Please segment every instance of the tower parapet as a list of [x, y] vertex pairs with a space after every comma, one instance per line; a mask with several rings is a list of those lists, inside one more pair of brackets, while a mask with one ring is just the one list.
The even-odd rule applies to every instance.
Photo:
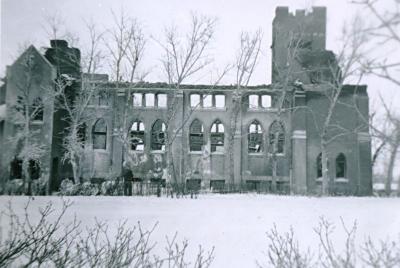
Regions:
[[304, 10], [297, 10], [293, 13], [289, 12], [289, 8], [280, 6], [276, 8], [275, 17], [273, 21], [273, 39], [271, 49], [272, 47], [272, 82], [275, 83], [279, 81], [279, 76], [287, 76], [286, 69], [294, 64], [294, 50], [299, 51], [325, 51], [326, 47], [326, 7], [313, 7], [311, 11], [307, 12]]

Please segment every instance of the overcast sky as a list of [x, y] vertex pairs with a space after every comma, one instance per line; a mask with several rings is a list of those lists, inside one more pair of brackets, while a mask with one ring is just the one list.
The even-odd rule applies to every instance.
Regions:
[[[167, 0], [149, 0], [145, 1], [134, 0], [1, 0], [1, 54], [0, 75], [4, 74], [5, 65], [10, 64], [16, 57], [21, 46], [32, 43], [39, 48], [48, 45], [46, 33], [43, 29], [45, 24], [44, 16], [59, 13], [64, 19], [64, 28], [80, 37], [80, 43], [84, 44], [87, 39], [84, 32], [83, 19], [96, 21], [100, 29], [110, 28], [113, 22], [110, 10], [117, 12], [122, 8], [130, 15], [140, 21], [149, 40], [146, 50], [143, 68], [151, 70], [151, 74], [147, 79], [151, 81], [166, 81], [160, 67], [161, 48], [152, 39], [162, 40], [163, 28], [173, 23], [182, 29], [187, 22], [192, 11], [203, 14], [217, 17], [216, 35], [210, 52], [215, 56], [215, 62], [210, 71], [201, 74], [202, 82], [211, 80], [211, 72], [222, 69], [224, 65], [233, 62], [239, 42], [239, 35], [242, 30], [254, 31], [261, 27], [264, 34], [263, 45], [263, 52], [251, 84], [270, 84], [271, 56], [270, 50], [272, 31], [272, 22], [276, 6], [288, 6], [293, 11], [300, 8], [309, 10], [311, 6], [327, 6], [327, 49], [338, 52], [340, 44], [339, 40], [343, 23], [350, 21], [358, 13], [363, 12], [359, 6], [351, 4], [349, 0], [246, 0]], [[369, 85], [369, 93], [373, 103], [377, 98], [378, 92], [382, 92], [385, 97], [392, 100], [399, 95], [392, 84], [373, 78], [363, 81]], [[233, 75], [225, 77], [224, 83], [234, 83]]]
[[[352, 18], [356, 11], [356, 6], [348, 4], [346, 0], [329, 1], [325, 0], [281, 0], [203, 0], [199, 1], [191, 0], [150, 0], [146, 1], [132, 0], [121, 1], [107, 0], [2, 0], [2, 63], [0, 67], [3, 69], [5, 64], [9, 64], [16, 57], [18, 48], [28, 43], [33, 43], [38, 47], [46, 45], [46, 35], [43, 29], [45, 15], [60, 13], [64, 18], [66, 28], [71, 32], [80, 36], [83, 42], [85, 38], [82, 25], [82, 19], [93, 19], [103, 29], [109, 28], [112, 24], [111, 9], [117, 12], [122, 7], [129, 14], [139, 19], [144, 28], [147, 35], [157, 39], [162, 39], [162, 31], [164, 27], [174, 23], [179, 26], [185, 25], [187, 21], [191, 11], [217, 17], [218, 21], [215, 40], [212, 45], [216, 60], [216, 68], [233, 61], [239, 42], [239, 35], [242, 30], [254, 31], [261, 27], [264, 33], [263, 54], [252, 83], [257, 84], [270, 83], [270, 53], [272, 22], [276, 6], [283, 5], [289, 6], [291, 10], [302, 8], [309, 8], [313, 5], [327, 6], [328, 12], [327, 35], [327, 48], [335, 50], [335, 42], [339, 36], [343, 22]], [[160, 54], [158, 45], [150, 41], [146, 53], [146, 65], [153, 70], [150, 80], [164, 80], [158, 69]]]
[[[1, 0], [1, 54], [0, 75], [4, 74], [5, 65], [10, 64], [16, 57], [21, 46], [32, 43], [39, 48], [48, 45], [46, 33], [43, 29], [45, 24], [44, 16], [59, 13], [64, 19], [64, 28], [80, 37], [80, 43], [84, 44], [87, 39], [84, 32], [83, 19], [96, 21], [100, 29], [110, 28], [113, 22], [110, 10], [117, 12], [122, 8], [130, 15], [140, 21], [149, 40], [146, 50], [143, 69], [151, 69], [151, 75], [146, 79], [152, 81], [166, 81], [160, 67], [161, 48], [152, 39], [162, 40], [163, 28], [174, 23], [180, 28], [186, 25], [192, 11], [202, 14], [218, 17], [218, 21], [215, 38], [211, 51], [216, 60], [210, 71], [201, 74], [202, 82], [211, 80], [211, 72], [215, 74], [215, 70], [222, 69], [224, 65], [233, 62], [239, 43], [239, 35], [242, 30], [254, 31], [261, 27], [264, 33], [263, 46], [263, 52], [251, 84], [266, 84], [270, 83], [272, 21], [277, 6], [288, 6], [293, 11], [300, 8], [310, 9], [311, 6], [327, 6], [327, 48], [337, 52], [343, 23], [350, 21], [358, 13], [363, 12], [358, 5], [351, 4], [349, 0], [236, 0], [149, 0], [145, 1], [136, 0]], [[362, 81], [368, 84], [372, 104], [377, 100], [378, 92], [395, 104], [399, 94], [392, 84], [374, 78]], [[225, 77], [224, 83], [234, 83], [233, 75]]]

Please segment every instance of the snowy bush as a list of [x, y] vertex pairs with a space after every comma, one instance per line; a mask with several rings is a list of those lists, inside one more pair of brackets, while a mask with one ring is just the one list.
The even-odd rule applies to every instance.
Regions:
[[101, 194], [104, 195], [118, 196], [124, 194], [124, 185], [122, 181], [118, 180], [113, 180], [109, 181], [106, 181], [101, 184]]
[[36, 180], [33, 180], [32, 183], [32, 194], [35, 195], [46, 195], [46, 191], [47, 185], [46, 181], [40, 178]]
[[90, 183], [91, 182], [85, 182], [80, 185], [80, 189], [79, 194], [82, 195], [87, 196], [91, 196], [98, 195], [99, 193], [99, 189], [98, 185]]
[[68, 179], [63, 179], [60, 185], [60, 194], [62, 195], [69, 196], [73, 196], [78, 194], [79, 192], [79, 185], [75, 185], [72, 180]]
[[24, 193], [24, 187], [23, 180], [21, 179], [14, 179], [6, 182], [5, 187], [5, 193], [11, 195], [20, 195]]

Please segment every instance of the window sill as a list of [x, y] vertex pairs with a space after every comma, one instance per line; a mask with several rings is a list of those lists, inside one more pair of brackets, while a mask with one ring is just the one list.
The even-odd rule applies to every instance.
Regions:
[[[281, 157], [285, 156], [285, 153], [277, 153], [274, 155]], [[272, 153], [268, 153], [268, 156], [271, 157], [272, 157], [273, 154]]]
[[211, 155], [223, 155], [226, 153], [224, 152], [211, 152]]
[[335, 178], [335, 182], [340, 183], [348, 183], [349, 181], [349, 179], [341, 177], [339, 178]]
[[93, 147], [93, 151], [103, 153], [107, 153], [107, 149], [94, 149]]
[[135, 153], [144, 154], [145, 151], [143, 150], [129, 150], [130, 153]]
[[33, 120], [35, 121], [31, 121], [31, 125], [42, 125], [45, 123], [43, 121], [37, 120]]
[[258, 152], [260, 153], [248, 153], [249, 156], [264, 156], [264, 153], [262, 152]]
[[189, 151], [189, 154], [196, 155], [202, 155], [203, 152], [201, 151]]
[[191, 110], [196, 111], [225, 111], [228, 109], [225, 107], [218, 108], [216, 107], [190, 107]]
[[165, 150], [153, 150], [149, 153], [154, 154], [164, 154], [165, 152]]
[[246, 111], [253, 112], [267, 112], [265, 111], [271, 112], [275, 112], [278, 110], [275, 108], [270, 107], [268, 108], [259, 107], [257, 108], [248, 108], [248, 110]]
[[168, 108], [166, 107], [150, 106], [131, 106], [132, 109], [137, 109], [152, 110], [150, 109], [159, 110], [165, 110]]

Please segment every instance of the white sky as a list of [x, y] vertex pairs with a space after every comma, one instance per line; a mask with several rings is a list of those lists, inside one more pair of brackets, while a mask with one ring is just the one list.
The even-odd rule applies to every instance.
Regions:
[[[251, 84], [270, 84], [271, 55], [270, 50], [272, 31], [272, 23], [276, 6], [289, 6], [290, 10], [309, 8], [313, 6], [327, 6], [327, 49], [338, 51], [338, 43], [343, 23], [352, 19], [354, 15], [362, 11], [359, 6], [351, 4], [349, 0], [208, 0], [147, 0], [42, 0], [1, 0], [1, 49], [0, 76], [4, 75], [5, 65], [10, 64], [18, 54], [18, 48], [27, 43], [32, 43], [38, 47], [48, 46], [46, 34], [43, 29], [44, 21], [43, 17], [47, 14], [61, 13], [65, 21], [64, 26], [69, 31], [80, 36], [80, 42], [84, 44], [86, 40], [82, 23], [82, 19], [93, 20], [98, 23], [99, 28], [108, 29], [112, 24], [111, 9], [118, 12], [121, 7], [129, 14], [140, 21], [149, 40], [145, 55], [145, 69], [152, 69], [151, 75], [146, 78], [150, 81], [166, 81], [160, 68], [160, 61], [161, 53], [159, 45], [152, 41], [151, 36], [161, 41], [164, 27], [173, 23], [179, 27], [183, 27], [188, 20], [191, 10], [201, 14], [214, 16], [218, 18], [215, 38], [211, 51], [216, 60], [211, 70], [215, 78], [216, 70], [221, 70], [225, 64], [233, 63], [236, 51], [239, 44], [239, 35], [242, 30], [253, 31], [262, 28], [264, 35], [263, 53]], [[398, 106], [400, 94], [392, 84], [376, 78], [369, 78], [363, 81], [368, 84], [371, 105], [377, 107], [379, 92], [394, 107]], [[201, 80], [187, 81], [192, 83], [201, 82], [206, 83], [211, 80], [210, 71], [201, 74]], [[234, 83], [233, 75], [229, 75], [223, 82], [229, 84]], [[385, 5], [388, 0], [382, 0], [380, 4]]]
[[[270, 52], [272, 24], [276, 6], [287, 5], [293, 11], [298, 8], [308, 8], [314, 5], [320, 5], [327, 6], [328, 13], [327, 34], [327, 43], [328, 49], [334, 49], [336, 41], [340, 33], [341, 27], [344, 21], [352, 18], [356, 11], [356, 6], [348, 4], [346, 0], [329, 1], [325, 0], [280, 0], [205, 0], [199, 1], [167, 0], [153, 0], [147, 1], [131, 0], [121, 1], [102, 0], [2, 0], [2, 61], [0, 71], [16, 57], [18, 48], [23, 44], [32, 43], [40, 47], [46, 45], [46, 35], [43, 29], [44, 22], [43, 17], [47, 14], [61, 13], [64, 18], [66, 28], [71, 32], [80, 35], [82, 42], [85, 38], [82, 25], [82, 19], [93, 19], [102, 28], [107, 29], [112, 25], [111, 8], [117, 12], [122, 7], [129, 14], [139, 19], [145, 29], [146, 34], [162, 40], [163, 28], [174, 23], [179, 27], [187, 23], [191, 10], [203, 14], [218, 17], [215, 40], [212, 45], [212, 52], [216, 59], [216, 67], [220, 69], [226, 64], [233, 61], [239, 42], [239, 35], [242, 30], [253, 31], [262, 28], [264, 35], [264, 52], [261, 58], [252, 83], [257, 84], [270, 83]], [[147, 67], [153, 70], [150, 80], [165, 80], [157, 67], [161, 53], [158, 45], [150, 40], [145, 57]], [[234, 80], [227, 78], [227, 84]], [[204, 74], [207, 78], [210, 74]]]

